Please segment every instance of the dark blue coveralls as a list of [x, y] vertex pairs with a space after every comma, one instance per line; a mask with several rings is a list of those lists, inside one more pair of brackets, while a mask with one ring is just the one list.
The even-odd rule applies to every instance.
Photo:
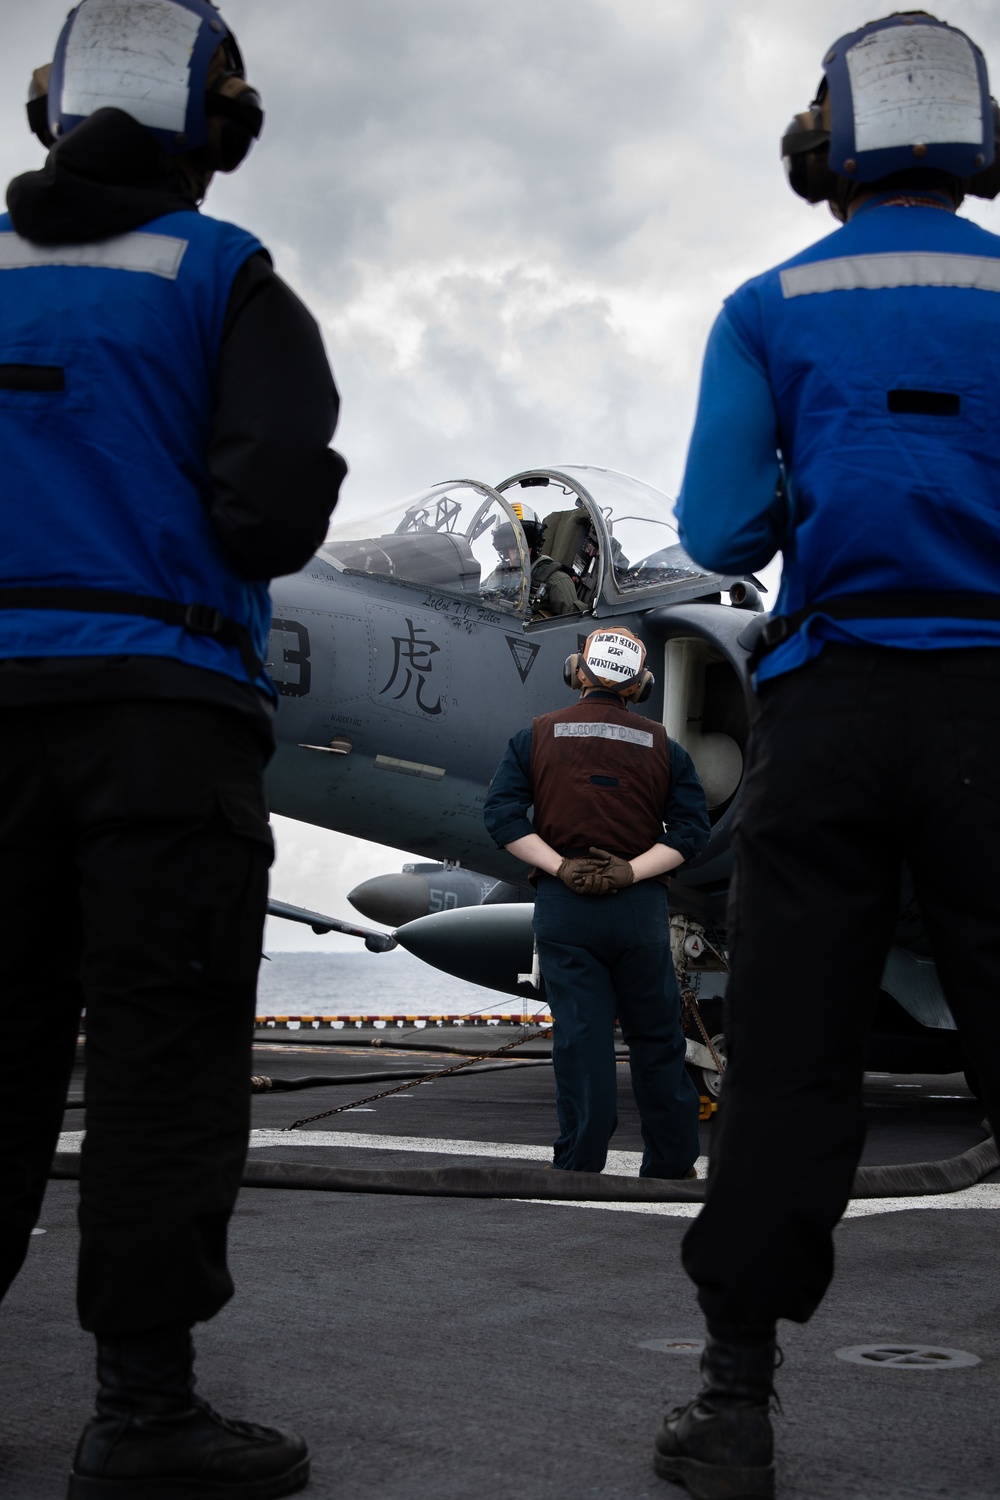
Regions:
[[[541, 972], [554, 1022], [553, 1062], [556, 1081], [559, 1134], [554, 1147], [555, 1168], [601, 1172], [617, 1122], [617, 1080], [613, 1027], [617, 1014], [629, 1052], [631, 1077], [645, 1147], [640, 1175], [679, 1179], [692, 1167], [699, 1153], [697, 1093], [684, 1065], [685, 1045], [679, 1019], [679, 992], [670, 949], [669, 911], [666, 885], [652, 878], [608, 896], [579, 896], [554, 877], [539, 873], [533, 923]], [[527, 814], [535, 799], [531, 773], [532, 727], [513, 735], [493, 779], [483, 812], [487, 830], [501, 847], [536, 830]], [[708, 840], [709, 822], [703, 789], [687, 751], [670, 740], [670, 780], [660, 841], [692, 859]], [[602, 699], [622, 710], [618, 694], [588, 694], [589, 701]]]

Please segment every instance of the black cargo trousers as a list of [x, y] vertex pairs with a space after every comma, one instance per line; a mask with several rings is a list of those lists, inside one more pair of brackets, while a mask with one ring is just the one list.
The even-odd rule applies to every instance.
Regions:
[[713, 1149], [706, 1206], [684, 1239], [683, 1258], [707, 1317], [731, 1323], [810, 1318], [833, 1275], [833, 1231], [847, 1204], [865, 1136], [861, 1092], [866, 1033], [898, 910], [901, 860], [908, 861], [939, 975], [966, 1049], [980, 1076], [995, 1134], [1000, 1115], [1000, 649], [913, 651], [834, 646], [808, 665], [763, 686], [754, 719], [734, 846], [735, 875], [730, 897], [729, 1061]]
[[[78, 1305], [83, 1328], [107, 1335], [136, 1333], [165, 1324], [211, 1318], [233, 1293], [226, 1257], [227, 1226], [240, 1184], [249, 1128], [252, 1027], [272, 845], [261, 781], [268, 750], [250, 717], [208, 704], [152, 701], [0, 708], [0, 1297], [23, 1262], [59, 1133], [82, 1007], [86, 1008], [86, 1134], [81, 1158]], [[71, 1113], [66, 1128], [79, 1128], [81, 1117]]]

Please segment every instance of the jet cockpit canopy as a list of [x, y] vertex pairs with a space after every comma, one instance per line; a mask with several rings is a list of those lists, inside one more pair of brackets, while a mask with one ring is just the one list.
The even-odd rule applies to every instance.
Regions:
[[468, 479], [440, 483], [380, 511], [340, 522], [330, 530], [319, 556], [342, 572], [358, 573], [479, 600], [485, 606], [528, 618], [531, 611], [531, 565], [527, 542], [515, 508], [519, 501], [537, 511], [545, 528], [540, 552], [553, 558], [572, 579], [583, 610], [606, 615], [632, 603], [682, 602], [719, 592], [722, 579], [701, 569], [687, 556], [679, 541], [668, 497], [650, 486], [622, 473], [594, 466], [566, 465], [559, 469], [537, 469], [516, 474], [496, 488]]
[[718, 591], [721, 578], [702, 569], [683, 551], [672, 516], [672, 503], [667, 496], [635, 478], [607, 468], [572, 464], [553, 469], [536, 469], [514, 475], [497, 486], [498, 492], [512, 500], [531, 490], [531, 503], [546, 525], [541, 549], [573, 574], [579, 599], [597, 612], [619, 608], [638, 593], [656, 592], [671, 602], [697, 598]]
[[516, 514], [507, 501], [487, 485], [471, 479], [439, 483], [373, 515], [369, 513], [332, 527], [319, 555], [343, 572], [357, 572], [479, 599], [489, 607], [523, 613], [528, 601], [530, 567], [524, 535]]

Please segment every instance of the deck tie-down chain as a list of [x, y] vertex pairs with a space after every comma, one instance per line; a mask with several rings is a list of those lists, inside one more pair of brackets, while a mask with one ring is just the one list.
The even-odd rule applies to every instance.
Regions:
[[492, 1059], [530, 1041], [542, 1039], [551, 1035], [552, 1026], [518, 1038], [500, 1047], [479, 1055], [464, 1059], [459, 1063], [398, 1085], [370, 1096], [297, 1120], [282, 1130], [290, 1131], [340, 1113], [352, 1110], [432, 1081], [448, 1076], [478, 1063]]
[[695, 993], [692, 989], [686, 989], [681, 994], [681, 1004], [682, 1024], [687, 1020], [692, 1020], [700, 1033], [703, 1041], [711, 1056], [720, 1077], [724, 1075], [726, 1068], [726, 1064], [717, 1051], [708, 1033], [701, 1016]]

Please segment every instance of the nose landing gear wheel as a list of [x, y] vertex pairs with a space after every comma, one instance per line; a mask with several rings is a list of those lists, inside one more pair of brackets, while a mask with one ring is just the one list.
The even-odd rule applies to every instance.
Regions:
[[[701, 1091], [714, 1102], [718, 1100], [722, 1081], [720, 1074], [715, 1069], [702, 1067], [699, 1071], [701, 1078]], [[725, 1035], [720, 1033], [711, 1036], [711, 1043], [722, 1062], [726, 1064]]]

